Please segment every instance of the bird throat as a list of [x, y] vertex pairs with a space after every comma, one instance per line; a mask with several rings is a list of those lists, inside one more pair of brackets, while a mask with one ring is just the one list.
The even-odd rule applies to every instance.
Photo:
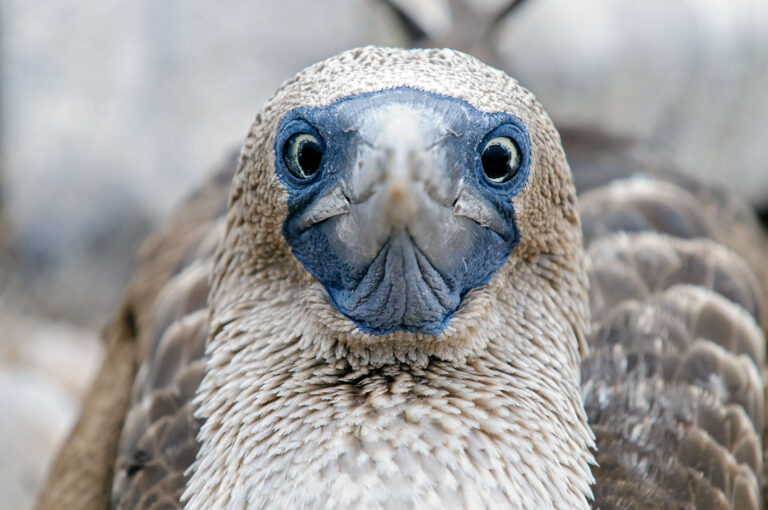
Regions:
[[[577, 365], [566, 360], [573, 357], [576, 341], [572, 337], [563, 349], [554, 349], [560, 342], [545, 336], [528, 343], [521, 317], [531, 310], [512, 310], [504, 327], [494, 329], [507, 332], [509, 338], [488, 338], [487, 332], [476, 332], [486, 338], [486, 349], [464, 362], [433, 360], [422, 367], [396, 362], [374, 366], [353, 366], [326, 349], [322, 360], [316, 351], [327, 341], [321, 325], [313, 325], [298, 305], [287, 313], [272, 313], [283, 306], [264, 302], [257, 305], [259, 316], [276, 317], [272, 323], [250, 320], [253, 308], [213, 320], [212, 329], [220, 332], [211, 339], [209, 349], [213, 354], [198, 392], [201, 415], [207, 417], [200, 434], [201, 444], [197, 464], [186, 487], [187, 508], [434, 508], [452, 501], [457, 508], [535, 508], [563, 508], [586, 509], [589, 476], [588, 457], [589, 430], [580, 405]], [[407, 256], [418, 263], [418, 250], [394, 243], [382, 253], [382, 263], [406, 264]], [[573, 334], [544, 309], [540, 331]], [[311, 338], [315, 350], [295, 338], [297, 323], [313, 328], [302, 335]], [[541, 359], [543, 352], [555, 353], [553, 363], [527, 363], [531, 359]], [[513, 290], [500, 288], [499, 295]]]

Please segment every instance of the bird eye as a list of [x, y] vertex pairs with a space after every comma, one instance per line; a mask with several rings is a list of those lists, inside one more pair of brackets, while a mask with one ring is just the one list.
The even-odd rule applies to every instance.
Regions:
[[298, 179], [308, 179], [314, 175], [319, 169], [323, 154], [323, 150], [318, 139], [314, 135], [306, 133], [296, 133], [287, 141], [283, 149], [283, 158], [286, 165], [290, 172]]
[[510, 138], [505, 136], [499, 136], [488, 141], [483, 149], [481, 156], [481, 160], [484, 174], [491, 181], [497, 183], [502, 183], [506, 182], [516, 175], [521, 165], [521, 159], [520, 150], [516, 142]]

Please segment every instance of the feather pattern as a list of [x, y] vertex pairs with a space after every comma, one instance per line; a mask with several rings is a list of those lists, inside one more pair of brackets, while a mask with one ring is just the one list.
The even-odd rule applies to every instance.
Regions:
[[[764, 402], [762, 375], [765, 356], [765, 338], [758, 322], [764, 317], [764, 289], [748, 264], [734, 250], [749, 250], [755, 246], [725, 246], [714, 241], [722, 230], [722, 216], [709, 216], [690, 192], [675, 184], [646, 176], [617, 181], [582, 194], [580, 207], [589, 257], [593, 327], [589, 340], [591, 353], [582, 360], [583, 398], [597, 441], [595, 508], [760, 508], [762, 502]], [[761, 243], [762, 233], [756, 228], [752, 231], [756, 245]]]

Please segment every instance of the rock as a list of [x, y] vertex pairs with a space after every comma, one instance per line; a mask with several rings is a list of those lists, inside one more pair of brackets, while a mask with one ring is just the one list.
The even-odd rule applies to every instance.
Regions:
[[4, 508], [24, 509], [32, 507], [37, 491], [44, 479], [59, 445], [66, 437], [78, 414], [80, 401], [101, 362], [102, 347], [96, 332], [31, 317], [18, 317], [3, 309], [0, 313], [0, 323], [3, 327], [3, 334], [0, 338], [0, 408], [2, 412], [0, 427], [0, 498]]

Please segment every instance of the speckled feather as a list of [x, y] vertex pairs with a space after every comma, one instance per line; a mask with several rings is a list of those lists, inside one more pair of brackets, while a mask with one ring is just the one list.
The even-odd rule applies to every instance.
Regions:
[[[152, 241], [162, 260], [174, 260], [173, 268], [152, 273], [153, 260], [144, 259], [141, 275], [158, 275], [129, 306], [139, 318], [135, 351], [140, 363], [117, 452], [94, 458], [105, 469], [115, 469], [110, 501], [115, 508], [178, 508], [183, 494], [187, 508], [246, 507], [369, 508], [587, 508], [593, 430], [597, 443], [593, 508], [759, 508], [763, 483], [762, 440], [765, 407], [761, 375], [764, 361], [765, 269], [754, 247], [764, 245], [763, 236], [734, 200], [675, 172], [645, 170], [645, 176], [611, 183], [609, 176], [592, 179], [580, 202], [587, 256], [583, 253], [573, 187], [556, 132], [535, 99], [506, 76], [462, 54], [444, 50], [413, 51], [369, 48], [351, 51], [310, 68], [285, 84], [257, 117], [236, 167], [232, 162], [207, 189], [210, 205], [198, 220], [204, 227], [186, 235], [183, 249], [158, 240], [174, 236], [168, 227]], [[320, 106], [347, 95], [403, 85], [455, 96], [485, 111], [514, 111], [531, 130], [535, 164], [532, 180], [516, 202], [523, 238], [508, 262], [487, 285], [472, 292], [441, 336], [397, 333], [382, 337], [363, 334], [329, 304], [323, 290], [294, 259], [280, 234], [285, 199], [270, 162], [274, 128], [283, 113], [296, 106]], [[64, 477], [51, 479], [44, 497], [68, 493]], [[108, 417], [93, 410], [80, 419], [92, 428]], [[223, 181], [234, 174], [227, 215]], [[619, 160], [615, 164], [619, 178], [633, 174]], [[587, 277], [593, 325], [588, 328]], [[84, 442], [76, 434], [67, 449]], [[84, 508], [106, 508], [103, 501]]]
[[635, 176], [584, 192], [579, 201], [588, 253], [593, 328], [590, 337], [590, 354], [582, 359], [583, 397], [598, 446], [594, 508], [762, 508], [764, 477], [762, 440], [765, 420], [765, 395], [762, 377], [765, 360], [765, 339], [760, 324], [765, 324], [765, 268], [758, 254], [766, 242], [754, 219], [739, 211], [733, 199], [675, 172], [654, 174], [640, 170]]

